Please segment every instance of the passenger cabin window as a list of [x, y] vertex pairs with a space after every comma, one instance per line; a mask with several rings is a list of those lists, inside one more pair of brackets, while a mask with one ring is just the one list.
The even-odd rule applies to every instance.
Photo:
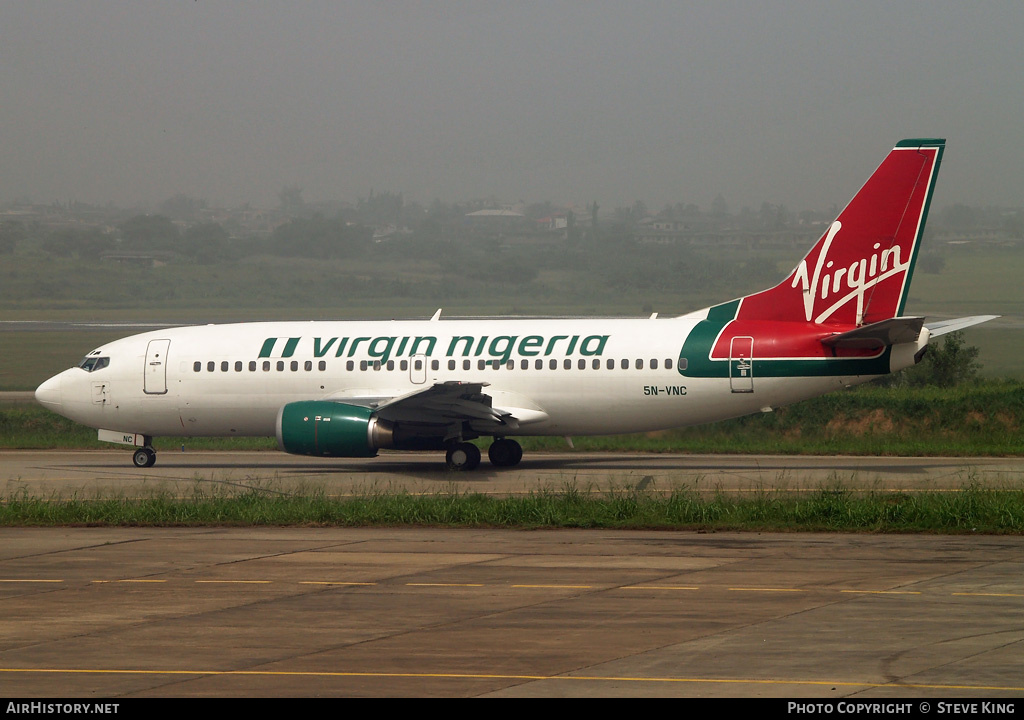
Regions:
[[248, 366], [249, 371], [254, 373], [257, 369], [257, 362], [255, 361], [249, 361]]
[[211, 361], [207, 363], [207, 371], [210, 372], [214, 372], [215, 370], [215, 362]]
[[200, 361], [196, 361], [195, 363], [194, 361], [193, 368], [194, 372], [200, 372], [202, 368], [202, 364]]
[[318, 368], [321, 372], [326, 370], [326, 361], [321, 360], [318, 364]]
[[271, 370], [271, 365], [270, 361], [264, 361], [262, 367], [263, 372], [267, 372]]
[[234, 368], [236, 372], [241, 372], [243, 369], [243, 365], [242, 361], [236, 361], [235, 364]]

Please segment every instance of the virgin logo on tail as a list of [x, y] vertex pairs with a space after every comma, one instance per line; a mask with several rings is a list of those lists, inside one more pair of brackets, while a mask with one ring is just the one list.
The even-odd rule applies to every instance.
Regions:
[[[901, 258], [901, 248], [898, 243], [882, 250], [882, 243], [874, 243], [871, 254], [838, 267], [835, 261], [828, 259], [830, 249], [834, 240], [842, 228], [842, 223], [837, 219], [830, 227], [824, 239], [815, 264], [813, 275], [809, 274], [807, 259], [802, 260], [794, 272], [791, 287], [796, 289], [799, 285], [802, 292], [805, 318], [808, 322], [823, 323], [849, 302], [857, 300], [856, 324], [861, 324], [864, 313], [865, 295], [878, 284], [909, 269], [911, 260]], [[830, 303], [815, 316], [815, 305], [819, 302]]]

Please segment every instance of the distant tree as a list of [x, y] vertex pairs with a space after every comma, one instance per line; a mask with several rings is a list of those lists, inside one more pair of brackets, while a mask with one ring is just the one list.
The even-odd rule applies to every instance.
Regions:
[[942, 225], [958, 230], [965, 230], [973, 228], [978, 224], [979, 214], [975, 209], [963, 204], [954, 204], [944, 208], [940, 215], [940, 221]]
[[946, 335], [942, 344], [931, 345], [919, 366], [921, 372], [910, 381], [914, 384], [933, 385], [943, 387], [950, 387], [976, 379], [981, 366], [977, 360], [980, 350], [974, 346], [965, 346], [963, 332], [953, 332]]
[[161, 213], [173, 219], [184, 220], [193, 220], [197, 218], [201, 210], [206, 209], [208, 205], [206, 200], [192, 198], [182, 193], [179, 193], [174, 196], [164, 201], [160, 206]]
[[319, 215], [315, 215], [309, 218], [295, 218], [274, 230], [268, 250], [277, 255], [320, 258], [337, 257], [349, 257], [364, 252], [372, 243], [373, 230], [363, 225], [348, 225], [339, 217], [330, 220]]
[[1019, 211], [1007, 216], [1004, 221], [1004, 229], [1011, 237], [1019, 239], [1024, 237], [1024, 212]]
[[138, 215], [127, 220], [119, 226], [124, 243], [126, 248], [134, 250], [149, 250], [176, 251], [179, 239], [179, 233], [177, 228], [168, 217], [160, 215]]
[[183, 233], [179, 245], [179, 251], [202, 264], [212, 264], [226, 259], [230, 256], [229, 234], [222, 226], [214, 222], [197, 224], [189, 228]]
[[41, 247], [46, 253], [62, 257], [76, 257], [84, 259], [93, 259], [115, 248], [115, 239], [97, 228], [64, 228], [50, 232], [42, 242]]
[[392, 193], [387, 191], [375, 194], [372, 189], [368, 198], [360, 198], [357, 203], [355, 216], [358, 222], [371, 225], [395, 225], [399, 223], [404, 202], [402, 193]]
[[952, 332], [944, 336], [942, 343], [930, 344], [921, 362], [896, 374], [883, 377], [879, 383], [885, 385], [898, 385], [951, 387], [977, 379], [981, 366], [977, 359], [979, 355], [979, 348], [965, 345], [963, 332]]
[[922, 272], [930, 274], [939, 274], [945, 269], [945, 257], [940, 253], [933, 251], [927, 251], [921, 253], [918, 258], [916, 267]]
[[295, 185], [290, 185], [284, 187], [278, 194], [281, 209], [288, 215], [295, 215], [301, 213], [304, 207], [305, 203], [302, 197], [302, 188]]
[[715, 219], [720, 220], [725, 219], [729, 214], [729, 208], [723, 196], [719, 193], [713, 200], [711, 206], [711, 214]]
[[26, 235], [24, 226], [19, 222], [13, 220], [8, 222], [0, 223], [0, 254], [9, 254], [13, 252], [16, 246]]

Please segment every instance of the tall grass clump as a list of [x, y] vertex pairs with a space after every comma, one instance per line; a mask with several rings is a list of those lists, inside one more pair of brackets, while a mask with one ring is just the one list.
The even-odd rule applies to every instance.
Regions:
[[448, 488], [432, 494], [413, 494], [400, 489], [375, 490], [344, 498], [328, 497], [321, 489], [293, 495], [263, 485], [235, 491], [198, 484], [182, 498], [160, 491], [145, 497], [35, 497], [23, 492], [11, 494], [0, 505], [0, 526], [243, 526], [545, 528], [599, 528], [616, 529], [953, 533], [1024, 534], [1024, 491], [1021, 487], [985, 488], [970, 480], [958, 490], [911, 492], [855, 491], [835, 482], [811, 492], [792, 493], [755, 487], [751, 493], [702, 493], [686, 487], [663, 493], [627, 486], [604, 491], [569, 483], [560, 488], [541, 489], [520, 496], [498, 497]]

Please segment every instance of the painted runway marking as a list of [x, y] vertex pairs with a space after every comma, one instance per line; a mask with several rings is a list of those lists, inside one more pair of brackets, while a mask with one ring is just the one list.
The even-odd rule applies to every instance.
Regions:
[[587, 585], [565, 585], [543, 584], [514, 584], [510, 587], [517, 588], [550, 589], [591, 589], [595, 586]]
[[415, 587], [484, 587], [484, 584], [460, 583], [406, 583], [406, 586]]
[[898, 595], [920, 595], [924, 593], [918, 591], [898, 591], [876, 590], [840, 590], [841, 593], [862, 594]]
[[148, 670], [65, 668], [0, 668], [0, 673], [162, 675], [181, 676], [269, 676], [358, 678], [506, 680], [513, 681], [531, 680], [542, 681], [626, 682], [633, 683], [741, 684], [795, 686], [805, 685], [814, 686], [873, 688], [964, 690], [974, 690], [1024, 692], [1024, 686], [968, 685], [907, 683], [889, 683], [850, 681], [726, 678], [600, 676], [578, 675], [540, 675], [473, 673], [417, 673], [371, 672], [286, 671], [233, 670]]
[[[876, 595], [909, 596], [936, 595], [975, 598], [1024, 598], [1024, 593], [1002, 592], [941, 592], [827, 588], [743, 587], [662, 585], [631, 585], [569, 584], [521, 583], [516, 584], [449, 582], [412, 582], [399, 584], [404, 587], [419, 588], [432, 588], [551, 589], [560, 590], [594, 589], [610, 591], [666, 591], [713, 592], [718, 591], [764, 593], [835, 593], [857, 595]], [[309, 585], [327, 587], [393, 587], [398, 585], [373, 581], [309, 580], [303, 581], [203, 579], [191, 580], [183, 579], [123, 578], [82, 580], [77, 582], [107, 585], [152, 585], [172, 586], [177, 583], [185, 583], [219, 585], [272, 585], [278, 587], [297, 585]], [[75, 580], [69, 579], [19, 578], [0, 578], [0, 584], [75, 584]]]

